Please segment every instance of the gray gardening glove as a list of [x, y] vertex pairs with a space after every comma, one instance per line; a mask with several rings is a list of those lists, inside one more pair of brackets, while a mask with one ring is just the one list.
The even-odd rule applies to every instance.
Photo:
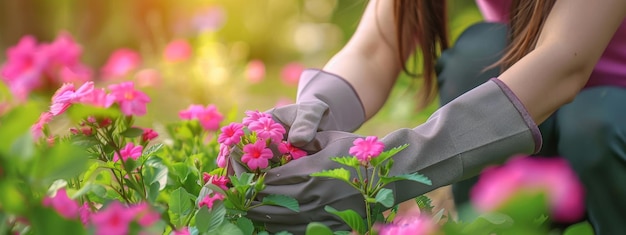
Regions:
[[288, 130], [288, 141], [298, 147], [303, 146], [313, 140], [317, 131], [330, 130], [336, 130], [350, 132], [354, 131], [360, 127], [365, 120], [365, 113], [361, 101], [353, 87], [344, 79], [336, 75], [317, 69], [305, 69], [301, 75], [299, 83], [296, 104], [288, 105], [270, 110], [276, 120], [283, 124]]
[[[432, 180], [432, 186], [410, 181], [398, 181], [387, 186], [394, 191], [396, 204], [413, 198], [442, 186], [451, 184], [477, 174], [486, 166], [502, 162], [512, 155], [524, 153], [529, 154], [538, 151], [541, 145], [541, 138], [537, 127], [515, 95], [499, 80], [493, 79], [468, 92], [439, 109], [423, 124], [413, 129], [401, 129], [393, 132], [381, 139], [387, 149], [409, 143], [408, 147], [394, 156], [394, 164], [389, 175], [396, 175], [418, 172]], [[340, 180], [308, 176], [312, 173], [342, 166], [330, 160], [331, 157], [350, 155], [348, 151], [355, 139], [364, 136], [338, 131], [319, 132], [314, 141], [307, 145], [305, 149], [318, 152], [268, 171], [265, 181], [267, 187], [261, 196], [271, 194], [283, 194], [296, 198], [300, 204], [300, 212], [296, 213], [285, 208], [273, 206], [262, 206], [249, 211], [249, 217], [255, 220], [265, 222], [268, 230], [272, 232], [287, 231], [297, 234], [303, 234], [308, 223], [316, 221], [326, 224], [334, 230], [345, 230], [349, 229], [341, 220], [325, 211], [324, 206], [329, 205], [339, 210], [355, 209], [365, 218], [363, 199], [356, 190]]]

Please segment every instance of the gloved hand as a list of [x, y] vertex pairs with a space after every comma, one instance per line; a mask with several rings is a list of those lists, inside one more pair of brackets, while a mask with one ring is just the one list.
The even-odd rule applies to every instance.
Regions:
[[313, 140], [317, 131], [330, 130], [336, 130], [350, 132], [354, 131], [361, 126], [365, 119], [365, 112], [361, 101], [353, 87], [344, 79], [336, 75], [317, 69], [305, 69], [301, 75], [299, 83], [296, 104], [288, 105], [270, 110], [276, 120], [283, 124], [288, 130], [288, 141], [295, 146], [301, 147]]
[[[448, 185], [479, 173], [486, 166], [504, 161], [514, 154], [537, 152], [541, 145], [541, 137], [535, 124], [514, 94], [499, 80], [493, 79], [470, 91], [437, 110], [425, 123], [413, 129], [401, 129], [393, 132], [381, 139], [387, 149], [409, 143], [408, 147], [394, 156], [394, 164], [389, 175], [397, 175], [417, 172], [426, 176], [432, 181], [432, 186], [410, 181], [397, 181], [387, 186], [394, 191], [396, 204], [413, 198], [442, 186]], [[314, 154], [304, 157], [268, 171], [265, 180], [267, 186], [262, 195], [275, 194], [283, 194], [296, 198], [300, 204], [300, 212], [294, 212], [282, 207], [272, 206], [262, 206], [249, 211], [249, 218], [265, 222], [268, 230], [274, 232], [286, 230], [295, 234], [303, 234], [308, 223], [316, 221], [326, 224], [334, 230], [346, 230], [350, 229], [339, 218], [325, 211], [324, 206], [329, 205], [339, 210], [355, 209], [365, 218], [364, 201], [360, 194], [344, 182], [334, 179], [309, 176], [314, 172], [341, 167], [338, 163], [331, 161], [331, 157], [346, 156], [355, 139], [364, 137], [354, 134], [335, 131], [318, 132], [313, 142], [304, 147], [307, 151], [319, 151]]]

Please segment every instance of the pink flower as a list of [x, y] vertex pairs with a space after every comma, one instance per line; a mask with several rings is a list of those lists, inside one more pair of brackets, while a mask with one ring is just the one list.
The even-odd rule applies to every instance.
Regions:
[[369, 136], [364, 139], [362, 138], [358, 138], [353, 141], [353, 146], [349, 149], [349, 153], [357, 157], [361, 163], [365, 164], [369, 162], [373, 158], [377, 157], [384, 149], [384, 143], [378, 140], [377, 136]]
[[376, 224], [373, 228], [377, 230], [379, 235], [393, 235], [400, 234], [423, 235], [432, 234], [436, 232], [436, 226], [428, 217], [418, 216], [397, 216], [392, 223], [383, 225]]
[[92, 213], [89, 203], [85, 202], [79, 209], [79, 213], [80, 219], [83, 224], [83, 225], [87, 225], [89, 223], [89, 219]]
[[272, 115], [268, 113], [265, 113], [257, 111], [245, 111], [246, 117], [243, 118], [243, 122], [241, 123], [245, 126], [249, 126], [252, 122], [254, 122], [258, 121], [261, 117], [265, 117], [272, 118]]
[[245, 71], [246, 75], [246, 78], [252, 83], [258, 83], [262, 81], [265, 77], [266, 75], [266, 71], [265, 64], [260, 60], [253, 60], [248, 63], [248, 64]]
[[77, 43], [74, 40], [70, 34], [66, 32], [61, 32], [51, 44], [45, 44], [41, 46], [42, 53], [46, 55], [47, 63], [45, 69], [46, 74], [50, 77], [59, 81], [53, 81], [53, 84], [64, 82], [74, 82], [83, 83], [91, 80], [92, 74], [91, 69], [80, 63], [79, 59], [82, 53], [82, 47]]
[[221, 168], [225, 168], [229, 159], [229, 153], [230, 155], [229, 146], [222, 144], [220, 144], [220, 150], [217, 157], [216, 162], [217, 166]]
[[219, 129], [219, 123], [223, 120], [223, 116], [217, 109], [215, 105], [211, 104], [206, 106], [206, 109], [201, 105], [190, 105], [188, 109], [183, 111], [179, 112], [179, 116], [181, 119], [190, 120], [197, 119], [205, 130], [210, 131], [215, 131]]
[[291, 156], [291, 158], [295, 160], [298, 159], [307, 155], [307, 152], [292, 145], [288, 142], [284, 141], [278, 145], [278, 151], [283, 154], [287, 154]]
[[222, 133], [218, 136], [218, 143], [224, 144], [229, 146], [233, 146], [241, 141], [241, 137], [244, 135], [243, 126], [242, 124], [238, 123], [230, 123], [230, 124], [221, 128]]
[[43, 134], [43, 130], [44, 126], [52, 120], [53, 115], [49, 112], [45, 112], [40, 115], [40, 116], [38, 120], [31, 128], [31, 132], [33, 136], [34, 139], [39, 139]]
[[114, 98], [108, 95], [104, 88], [100, 88], [98, 89], [94, 89], [90, 95], [87, 95], [81, 99], [81, 103], [82, 103], [98, 107], [106, 108], [110, 107], [113, 103], [114, 102]]
[[191, 235], [189, 231], [188, 227], [183, 227], [183, 228], [176, 230], [173, 232], [173, 235]]
[[244, 146], [241, 161], [247, 164], [249, 168], [253, 170], [257, 169], [266, 168], [268, 167], [268, 160], [272, 158], [274, 153], [268, 148], [267, 149], [264, 141], [257, 141], [256, 143], [248, 144]]
[[135, 115], [140, 116], [146, 114], [147, 103], [150, 103], [150, 98], [144, 93], [134, 88], [134, 82], [121, 82], [123, 83], [110, 85], [109, 88], [111, 92], [110, 95], [113, 100], [118, 103], [123, 114], [128, 116]]
[[296, 62], [292, 62], [284, 66], [281, 72], [282, 82], [288, 85], [297, 85], [299, 81], [300, 76], [304, 69], [304, 66], [301, 64]]
[[167, 61], [174, 62], [179, 62], [188, 60], [191, 55], [192, 51], [191, 45], [185, 40], [183, 39], [176, 39], [167, 44], [167, 45], [164, 52], [164, 57]]
[[224, 190], [228, 190], [227, 184], [229, 183], [229, 179], [226, 176], [212, 175], [206, 172], [204, 172], [203, 175], [203, 180], [205, 184], [208, 183], [210, 183], [219, 187]]
[[258, 137], [265, 140], [270, 139], [278, 144], [282, 141], [283, 137], [286, 132], [285, 128], [280, 124], [275, 122], [272, 118], [266, 117], [261, 117], [256, 121], [251, 123], [248, 127], [250, 130], [256, 132]]
[[132, 206], [128, 209], [129, 211], [128, 213], [133, 215], [138, 220], [138, 224], [144, 227], [148, 227], [156, 222], [160, 219], [160, 214], [152, 209], [148, 203], [142, 202], [143, 203], [136, 204]]
[[69, 84], [65, 84], [56, 92], [52, 98], [52, 104], [50, 108], [50, 112], [55, 116], [59, 115], [66, 111], [71, 104], [79, 102], [87, 97], [91, 96], [94, 89], [94, 82], [90, 81], [83, 84], [79, 89], [75, 90], [73, 85]]
[[[121, 159], [125, 161], [129, 158], [132, 158], [133, 160], [137, 160], [142, 154], [143, 147], [140, 145], [135, 146], [132, 142], [129, 142], [125, 147], [120, 150], [121, 158]], [[113, 161], [115, 162], [119, 161], [120, 157], [116, 152], [114, 155]]]
[[96, 235], [124, 235], [128, 233], [130, 223], [134, 220], [135, 216], [134, 211], [128, 208], [124, 207], [121, 203], [117, 201], [113, 201], [104, 209], [96, 213], [91, 216], [91, 220], [95, 228]]
[[51, 207], [56, 210], [59, 214], [65, 218], [70, 219], [77, 218], [79, 211], [79, 207], [78, 203], [70, 199], [67, 194], [65, 188], [57, 190], [55, 197], [44, 197], [42, 204], [45, 206]]
[[25, 100], [32, 90], [35, 90], [43, 85], [42, 76], [43, 70], [47, 62], [45, 55], [41, 51], [34, 36], [26, 35], [21, 38], [17, 45], [9, 48], [6, 53], [7, 57], [7, 62], [0, 67], [0, 77], [7, 85], [14, 96], [20, 100]]
[[133, 70], [139, 67], [141, 60], [141, 56], [136, 51], [129, 49], [125, 48], [121, 48], [116, 50], [111, 54], [106, 63], [102, 68], [101, 72], [105, 78], [110, 79], [120, 78], [125, 76]]
[[213, 205], [214, 205], [215, 201], [222, 200], [225, 198], [222, 194], [216, 193], [212, 194], [214, 195], [207, 195], [200, 201], [198, 205], [200, 208], [204, 206], [207, 206], [208, 209], [212, 209]]
[[472, 188], [471, 197], [473, 203], [479, 211], [493, 211], [497, 210], [506, 204], [515, 195], [522, 192], [529, 193], [545, 193], [548, 199], [548, 203], [553, 219], [560, 222], [574, 222], [581, 218], [584, 214], [584, 190], [577, 177], [563, 158], [546, 158], [515, 156], [502, 166], [489, 168], [483, 171], [477, 184]]
[[145, 142], [150, 141], [155, 139], [159, 136], [157, 132], [152, 129], [148, 128], [144, 128], [143, 130], [142, 137], [142, 141]]

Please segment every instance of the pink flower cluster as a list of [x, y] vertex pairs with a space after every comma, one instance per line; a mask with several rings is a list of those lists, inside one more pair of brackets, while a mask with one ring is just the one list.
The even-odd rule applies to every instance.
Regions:
[[517, 193], [521, 192], [538, 193], [545, 193], [548, 199], [548, 204], [550, 208], [553, 219], [560, 222], [574, 222], [581, 218], [584, 214], [584, 192], [583, 187], [565, 159], [558, 157], [546, 158], [515, 156], [504, 165], [499, 167], [488, 168], [482, 173], [478, 182], [471, 191], [471, 198], [474, 205], [481, 211], [493, 211], [498, 209], [502, 206]]
[[63, 217], [69, 219], [75, 219], [79, 218], [85, 226], [94, 226], [96, 234], [105, 234], [109, 235], [118, 234], [128, 234], [129, 226], [133, 221], [144, 227], [148, 227], [156, 223], [160, 218], [160, 214], [145, 203], [136, 204], [130, 206], [126, 206], [117, 201], [114, 201], [104, 208], [96, 212], [92, 212], [87, 202], [81, 206], [75, 201], [69, 198], [65, 189], [59, 189], [53, 197], [45, 197], [42, 202], [44, 206], [53, 208], [56, 211]]
[[237, 147], [241, 149], [243, 153], [240, 160], [252, 170], [259, 170], [269, 167], [269, 161], [274, 158], [274, 154], [269, 147], [272, 145], [276, 146], [281, 156], [281, 162], [285, 163], [291, 160], [300, 158], [307, 155], [306, 152], [293, 146], [289, 143], [283, 140], [286, 130], [280, 123], [275, 122], [270, 114], [257, 111], [247, 111], [242, 123], [232, 123], [221, 128], [221, 132], [217, 139], [220, 146], [220, 152], [217, 159], [217, 165], [222, 168], [225, 167], [232, 147]]
[[109, 85], [109, 93], [104, 89], [96, 89], [93, 82], [89, 81], [80, 86], [77, 90], [73, 83], [66, 83], [58, 89], [52, 98], [52, 103], [49, 112], [43, 113], [35, 124], [31, 128], [31, 133], [36, 140], [41, 137], [44, 126], [51, 121], [53, 117], [63, 113], [73, 104], [84, 104], [98, 107], [107, 108], [114, 104], [118, 104], [122, 113], [128, 116], [140, 116], [146, 114], [147, 104], [151, 100], [146, 94], [134, 88], [134, 83], [130, 82], [125, 82], [118, 84]]
[[43, 43], [39, 44], [35, 38], [29, 35], [22, 37], [16, 45], [7, 50], [7, 61], [0, 67], [0, 77], [7, 85], [15, 97], [19, 100], [25, 100], [32, 91], [49, 86], [55, 87], [63, 83], [83, 83], [92, 79], [92, 71], [86, 66], [80, 63], [79, 59], [82, 53], [82, 49], [80, 45], [76, 43], [68, 33], [60, 33], [52, 43]]
[[372, 158], [376, 158], [381, 154], [384, 149], [384, 143], [378, 140], [377, 136], [369, 136], [365, 138], [358, 138], [353, 141], [353, 146], [349, 149], [349, 153], [355, 156], [361, 163], [361, 164], [366, 165], [370, 162]]
[[198, 120], [203, 128], [208, 131], [218, 131], [220, 123], [224, 118], [222, 114], [218, 111], [215, 105], [211, 104], [205, 107], [201, 105], [196, 104], [192, 104], [185, 110], [179, 112], [179, 117], [184, 120]]

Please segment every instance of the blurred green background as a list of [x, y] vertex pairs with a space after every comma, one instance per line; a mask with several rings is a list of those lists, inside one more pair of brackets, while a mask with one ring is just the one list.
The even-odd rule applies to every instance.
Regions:
[[[139, 72], [148, 70], [156, 73], [162, 82], [158, 85], [143, 88], [152, 98], [147, 115], [139, 121], [153, 125], [176, 120], [178, 111], [193, 103], [202, 104], [215, 104], [222, 113], [232, 112], [239, 119], [245, 110], [266, 110], [281, 102], [291, 102], [295, 99], [296, 84], [292, 82], [285, 82], [283, 73], [286, 65], [295, 68], [310, 67], [322, 67], [327, 60], [344, 45], [354, 31], [367, 1], [360, 0], [12, 0], [1, 0], [0, 5], [0, 49], [4, 51], [17, 43], [23, 35], [33, 35], [41, 42], [51, 42], [62, 31], [68, 32], [83, 47], [82, 62], [97, 72], [106, 62], [112, 51], [121, 48], [129, 48], [138, 51], [143, 61], [135, 73], [123, 78], [129, 80], [136, 79]], [[410, 78], [403, 75], [383, 110], [360, 129], [360, 133], [383, 135], [394, 128], [414, 126], [427, 118], [437, 104], [421, 112], [415, 112], [415, 89]], [[453, 40], [466, 27], [481, 19], [473, 1], [451, 1], [449, 5], [450, 11], [450, 30]], [[193, 48], [192, 59], [183, 63], [169, 63], [163, 60], [163, 48], [174, 39], [186, 39]], [[254, 82], [249, 79], [250, 61], [261, 61], [265, 68], [263, 80]], [[6, 61], [4, 52], [0, 57], [0, 61]], [[96, 72], [95, 81], [99, 79]]]

